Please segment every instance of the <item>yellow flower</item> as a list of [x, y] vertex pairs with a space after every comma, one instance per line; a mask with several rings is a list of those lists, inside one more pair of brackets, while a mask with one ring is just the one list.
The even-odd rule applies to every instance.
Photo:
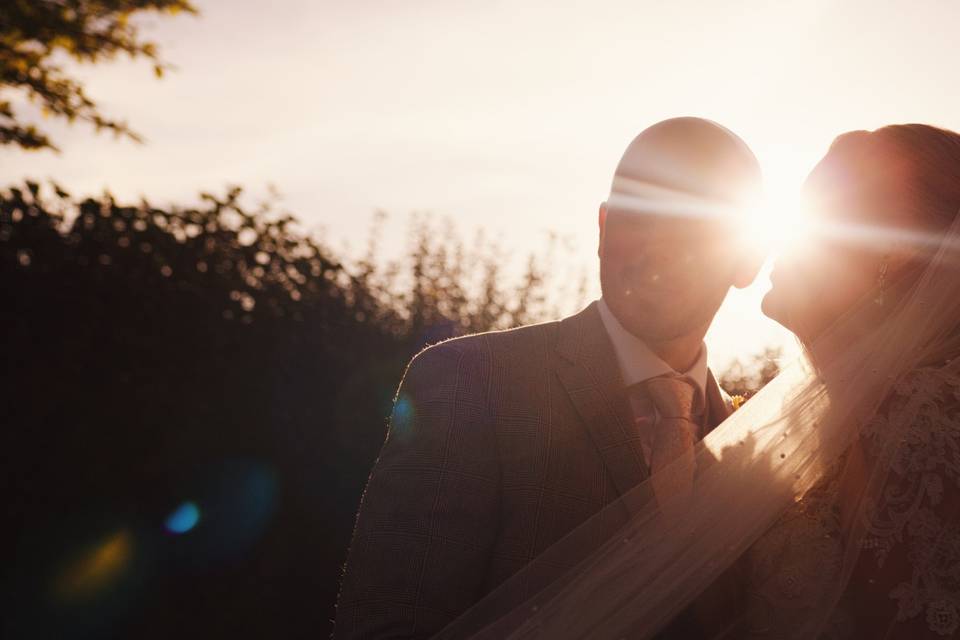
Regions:
[[734, 411], [738, 410], [747, 399], [742, 395], [733, 395], [731, 399], [733, 410]]

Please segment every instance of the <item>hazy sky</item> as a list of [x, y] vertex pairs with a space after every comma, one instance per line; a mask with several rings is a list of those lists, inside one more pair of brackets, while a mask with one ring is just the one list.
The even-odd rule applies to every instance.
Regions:
[[[64, 154], [4, 152], [0, 166], [5, 184], [25, 176], [55, 178], [78, 194], [98, 193], [107, 187], [124, 199], [144, 195], [157, 202], [193, 202], [197, 193], [239, 183], [261, 192], [271, 183], [285, 195], [284, 205], [311, 226], [322, 226], [330, 240], [361, 244], [376, 208], [394, 214], [387, 235], [403, 238], [405, 215], [412, 211], [431, 211], [454, 218], [466, 232], [483, 225], [519, 251], [540, 246], [548, 230], [576, 240], [575, 260], [594, 267], [596, 211], [620, 154], [633, 135], [657, 120], [676, 115], [699, 115], [718, 120], [740, 134], [754, 149], [765, 168], [772, 192], [787, 197], [838, 132], [915, 120], [960, 130], [960, 92], [956, 80], [960, 58], [960, 4], [957, 0], [749, 2], [398, 1], [197, 0], [202, 15], [150, 20], [148, 32], [179, 70], [157, 82], [145, 64], [124, 62], [80, 71], [106, 112], [125, 118], [150, 141], [144, 147], [93, 134], [88, 128], [51, 125]], [[785, 333], [759, 314], [759, 298], [768, 285], [763, 278], [752, 288], [729, 299], [708, 339], [714, 366], [786, 339]]]

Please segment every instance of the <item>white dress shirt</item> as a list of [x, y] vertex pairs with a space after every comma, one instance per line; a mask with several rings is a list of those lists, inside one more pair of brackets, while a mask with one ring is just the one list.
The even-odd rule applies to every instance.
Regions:
[[[624, 328], [601, 297], [597, 302], [602, 321], [613, 345], [623, 381], [627, 387], [661, 375], [681, 375], [692, 382], [699, 396], [699, 406], [705, 407], [705, 390], [708, 374], [706, 345], [702, 345], [697, 360], [687, 371], [678, 372], [660, 358], [642, 341]], [[653, 433], [645, 428], [640, 434], [640, 444], [643, 455], [648, 464], [652, 462]], [[659, 413], [654, 406], [654, 420], [658, 422], [660, 418]]]
[[600, 315], [605, 328], [611, 340], [625, 386], [629, 386], [665, 374], [683, 376], [690, 379], [698, 390], [702, 407], [708, 377], [707, 354], [706, 344], [702, 345], [696, 362], [686, 371], [678, 372], [654, 353], [643, 341], [626, 330], [613, 314], [601, 297], [597, 302]]

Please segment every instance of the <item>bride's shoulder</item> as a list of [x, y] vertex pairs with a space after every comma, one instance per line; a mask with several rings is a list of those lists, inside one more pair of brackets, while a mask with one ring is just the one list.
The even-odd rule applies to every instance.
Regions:
[[[892, 384], [885, 400], [864, 427], [863, 434], [868, 442], [886, 441], [890, 438], [896, 438], [903, 442], [910, 432], [924, 432], [935, 431], [943, 434], [956, 433], [960, 436], [960, 371], [948, 363], [943, 365], [916, 367], [899, 376]], [[914, 444], [930, 442], [926, 437]]]
[[960, 402], [960, 370], [951, 361], [939, 364], [915, 367], [907, 371], [896, 380], [891, 390], [894, 397], [912, 397], [918, 395], [929, 396], [935, 399]]

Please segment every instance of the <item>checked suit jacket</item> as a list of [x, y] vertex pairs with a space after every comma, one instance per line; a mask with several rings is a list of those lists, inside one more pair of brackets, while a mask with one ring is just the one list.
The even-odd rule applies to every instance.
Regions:
[[[364, 492], [342, 580], [333, 637], [338, 639], [429, 638], [558, 540], [649, 476], [613, 349], [594, 302], [584, 310], [563, 320], [452, 339], [425, 349], [410, 362], [397, 393], [388, 434]], [[710, 373], [707, 388], [707, 430], [712, 429], [730, 414], [729, 401]], [[627, 514], [606, 508], [601, 517], [620, 521], [599, 524], [600, 530], [622, 524]], [[531, 593], [545, 585], [530, 584]]]

